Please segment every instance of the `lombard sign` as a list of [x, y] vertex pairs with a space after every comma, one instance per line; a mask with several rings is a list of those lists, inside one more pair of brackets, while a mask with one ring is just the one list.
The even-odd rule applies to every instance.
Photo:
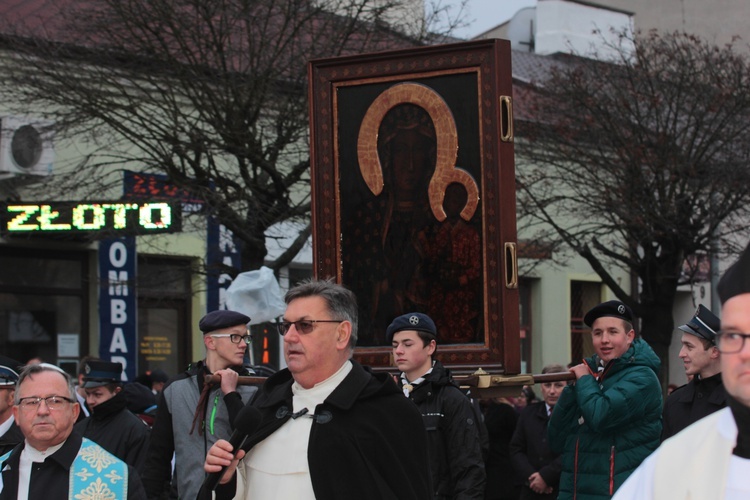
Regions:
[[106, 233], [112, 235], [138, 235], [175, 232], [181, 231], [181, 207], [179, 201], [169, 200], [165, 201], [109, 202], [72, 201], [52, 202], [26, 202], [14, 204], [9, 203], [3, 204], [0, 216], [0, 229], [4, 234], [37, 233]]
[[100, 334], [100, 358], [115, 362], [120, 362], [123, 366], [123, 381], [133, 380], [137, 373], [137, 299], [135, 287], [136, 275], [136, 257], [135, 238], [130, 237], [103, 240], [99, 245], [99, 265], [100, 281], [99, 302]]

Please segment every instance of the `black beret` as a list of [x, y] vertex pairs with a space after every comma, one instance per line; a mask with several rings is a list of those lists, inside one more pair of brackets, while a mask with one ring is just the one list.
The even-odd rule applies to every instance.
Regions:
[[93, 388], [115, 383], [122, 383], [121, 377], [123, 368], [121, 363], [115, 362], [90, 360], [85, 363], [83, 381], [82, 387], [87, 388]]
[[410, 313], [404, 314], [394, 319], [387, 329], [386, 334], [386, 338], [389, 343], [391, 342], [395, 333], [406, 330], [419, 331], [425, 332], [432, 335], [437, 338], [437, 334], [436, 327], [433, 321], [430, 317], [422, 313], [414, 312]]
[[616, 300], [612, 300], [599, 304], [588, 311], [584, 317], [584, 323], [591, 328], [595, 320], [601, 317], [614, 317], [623, 319], [631, 323], [633, 322], [633, 315], [631, 310], [628, 306], [621, 302]]
[[715, 336], [720, 328], [720, 320], [708, 309], [700, 304], [694, 315], [689, 322], [677, 328], [686, 333], [694, 335], [707, 340], [711, 342], [715, 342]]
[[157, 368], [157, 369], [152, 370], [150, 375], [152, 382], [162, 382], [166, 383], [169, 379], [169, 377], [165, 371], [161, 369]]
[[747, 293], [750, 293], [750, 245], [747, 246], [740, 257], [722, 276], [717, 286], [717, 291], [722, 304], [734, 296]]
[[5, 356], [0, 355], [0, 387], [14, 386], [19, 378], [19, 373], [23, 365], [22, 363]]
[[205, 334], [207, 334], [219, 330], [239, 325], [246, 325], [250, 322], [251, 318], [239, 312], [227, 310], [217, 310], [207, 314], [199, 321], [199, 329]]

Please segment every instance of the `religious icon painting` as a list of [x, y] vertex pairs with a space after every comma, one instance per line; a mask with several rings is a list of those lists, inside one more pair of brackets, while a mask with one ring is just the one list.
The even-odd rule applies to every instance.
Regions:
[[390, 348], [385, 341], [385, 330], [394, 317], [413, 311], [426, 313], [436, 322], [440, 347], [437, 354], [447, 366], [468, 371], [480, 366], [515, 374], [520, 370], [511, 82], [509, 42], [501, 40], [486, 40], [312, 61], [309, 65], [311, 123], [314, 271], [317, 277], [333, 277], [356, 293], [359, 305], [359, 333], [355, 358], [367, 365], [386, 368], [390, 365]]

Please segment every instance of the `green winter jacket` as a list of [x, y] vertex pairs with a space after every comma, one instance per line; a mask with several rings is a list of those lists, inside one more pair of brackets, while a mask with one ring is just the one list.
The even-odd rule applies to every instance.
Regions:
[[[555, 452], [562, 454], [562, 470], [559, 499], [590, 500], [609, 499], [641, 462], [659, 446], [661, 429], [662, 393], [657, 374], [661, 361], [645, 341], [637, 339], [621, 358], [614, 359], [606, 367], [598, 379], [589, 375], [581, 377], [575, 384], [564, 389], [555, 407], [548, 425], [549, 446]], [[585, 360], [594, 374], [598, 372], [599, 359], [596, 355]]]

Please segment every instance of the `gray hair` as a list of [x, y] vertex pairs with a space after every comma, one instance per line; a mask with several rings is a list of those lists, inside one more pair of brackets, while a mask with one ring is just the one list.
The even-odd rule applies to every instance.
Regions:
[[542, 374], [550, 373], [554, 373], [567, 372], [568, 370], [563, 365], [559, 364], [550, 364], [545, 366], [542, 370]]
[[44, 372], [51, 372], [56, 373], [63, 377], [68, 387], [69, 395], [70, 399], [76, 401], [76, 394], [74, 382], [70, 375], [56, 365], [45, 363], [41, 363], [39, 364], [35, 364], [27, 365], [21, 372], [15, 387], [15, 391], [14, 402], [16, 405], [20, 404], [20, 386], [26, 379], [34, 375]]
[[332, 278], [319, 280], [317, 279], [310, 279], [302, 281], [288, 291], [284, 298], [286, 305], [294, 300], [309, 297], [320, 297], [324, 300], [331, 315], [335, 320], [349, 321], [352, 326], [349, 347], [353, 350], [356, 344], [358, 335], [358, 310], [356, 297], [353, 292], [342, 285], [334, 282]]

